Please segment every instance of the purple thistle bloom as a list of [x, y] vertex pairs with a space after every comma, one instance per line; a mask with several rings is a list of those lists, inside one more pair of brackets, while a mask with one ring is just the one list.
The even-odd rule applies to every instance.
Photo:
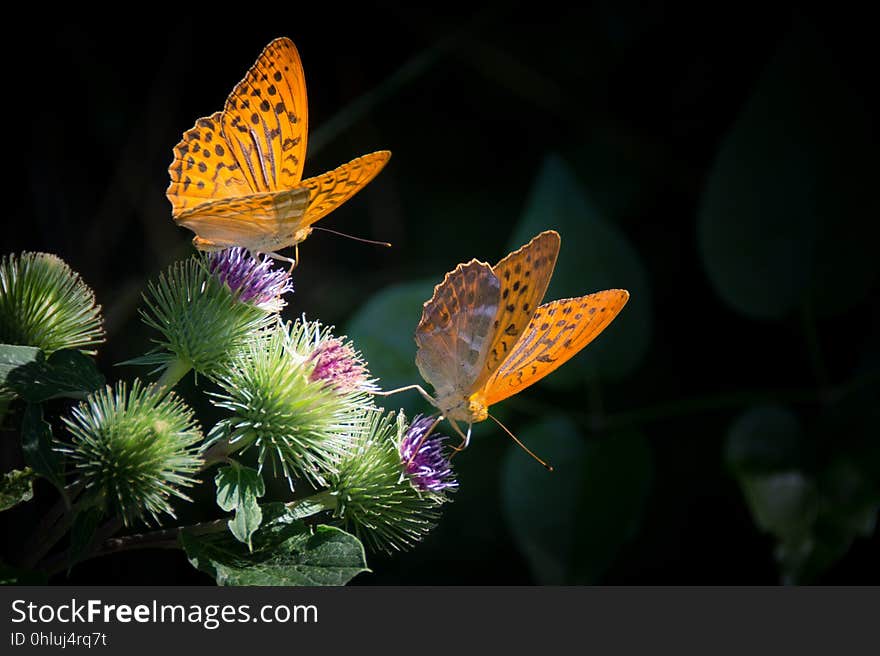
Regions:
[[235, 247], [209, 254], [209, 270], [234, 293], [238, 293], [240, 301], [252, 304], [272, 312], [279, 311], [285, 304], [281, 295], [293, 291], [289, 272], [283, 269], [273, 269], [270, 258], [266, 256], [261, 260], [249, 253], [246, 249]]
[[400, 443], [399, 448], [402, 463], [413, 484], [421, 490], [431, 492], [441, 492], [445, 490], [454, 490], [459, 486], [455, 479], [450, 460], [443, 452], [443, 442], [447, 439], [445, 436], [433, 434], [425, 440], [425, 435], [434, 423], [435, 419], [418, 415], [414, 419]]
[[345, 343], [340, 339], [336, 337], [322, 340], [309, 355], [308, 361], [314, 365], [309, 380], [314, 381], [325, 381], [344, 393], [369, 388], [368, 372], [364, 364], [350, 345]]

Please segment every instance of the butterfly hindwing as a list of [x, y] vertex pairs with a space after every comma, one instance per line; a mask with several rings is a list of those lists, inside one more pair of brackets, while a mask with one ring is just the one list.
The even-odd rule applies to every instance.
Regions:
[[487, 406], [508, 398], [538, 381], [566, 362], [599, 335], [617, 315], [629, 298], [627, 290], [605, 290], [577, 298], [554, 301], [540, 306], [524, 332], [500, 367], [483, 388], [481, 396]]
[[308, 116], [306, 90], [302, 65], [297, 49], [290, 39], [280, 38], [271, 42], [228, 98], [222, 116], [223, 132], [246, 178], [255, 191], [269, 191], [292, 188], [301, 181], [307, 143]]
[[552, 230], [540, 233], [524, 246], [510, 254], [492, 268], [500, 283], [500, 302], [494, 325], [495, 331], [488, 352], [483, 375], [480, 382], [484, 382], [504, 361], [529, 323], [545, 294], [554, 269], [561, 241], [558, 233]]
[[437, 286], [431, 299], [424, 304], [422, 317], [414, 335], [417, 345], [416, 364], [423, 378], [433, 386], [438, 397], [444, 397], [456, 393], [467, 395], [481, 371], [488, 348], [500, 295], [500, 285], [489, 265], [474, 259], [447, 274], [443, 281]]
[[172, 215], [175, 217], [206, 202], [221, 198], [245, 196], [254, 192], [241, 171], [221, 131], [221, 111], [210, 116], [198, 119], [194, 127], [184, 133], [182, 139], [174, 148], [174, 159], [169, 167], [170, 183], [165, 193], [172, 205]]
[[271, 252], [290, 243], [293, 236], [303, 225], [303, 218], [309, 199], [308, 191], [303, 188], [293, 190], [255, 194], [248, 196], [222, 199], [202, 204], [179, 215], [175, 220], [178, 224], [190, 229], [198, 235], [196, 245], [203, 250], [214, 250], [235, 246], [242, 246], [256, 252]]

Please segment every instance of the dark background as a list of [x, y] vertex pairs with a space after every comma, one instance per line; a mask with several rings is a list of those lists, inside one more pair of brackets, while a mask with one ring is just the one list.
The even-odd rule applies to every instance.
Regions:
[[[272, 37], [291, 36], [303, 57], [311, 112], [307, 177], [379, 148], [394, 152], [388, 167], [365, 190], [321, 223], [350, 234], [394, 242], [390, 251], [315, 232], [303, 245], [286, 316], [319, 318], [353, 337], [387, 387], [420, 381], [412, 360], [420, 306], [446, 271], [474, 256], [493, 263], [543, 229], [559, 229], [563, 247], [547, 300], [625, 286], [633, 300], [599, 340], [548, 379], [496, 408], [503, 421], [557, 469], [549, 475], [488, 422], [477, 427], [471, 447], [454, 460], [462, 487], [436, 530], [410, 553], [369, 557], [373, 572], [355, 580], [362, 584], [505, 584], [560, 583], [655, 584], [879, 583], [877, 510], [880, 506], [878, 244], [877, 166], [874, 145], [876, 72], [873, 23], [851, 11], [803, 13], [785, 8], [675, 8], [608, 2], [579, 8], [530, 3], [434, 10], [373, 5], [357, 11], [321, 4], [303, 7], [243, 5], [235, 15], [213, 7], [198, 14], [36, 16], [5, 28], [5, 216], [2, 251], [39, 250], [56, 253], [82, 274], [104, 307], [108, 337], [98, 360], [109, 381], [143, 372], [111, 365], [146, 352], [152, 335], [136, 316], [144, 282], [190, 252], [190, 232], [174, 227], [165, 194], [172, 148], [196, 119], [221, 108], [226, 96]], [[209, 583], [179, 552], [148, 551], [107, 557], [80, 565], [52, 583]], [[51, 501], [52, 489], [38, 485], [36, 502], [0, 515], [0, 522], [10, 543], [33, 511]], [[186, 381], [182, 388], [208, 425], [219, 417]], [[418, 398], [400, 396], [387, 405], [427, 412]], [[217, 512], [206, 495], [191, 518]]]

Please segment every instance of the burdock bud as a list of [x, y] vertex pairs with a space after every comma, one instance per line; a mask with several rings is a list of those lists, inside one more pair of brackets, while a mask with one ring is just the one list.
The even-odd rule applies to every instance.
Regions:
[[58, 450], [68, 455], [85, 484], [86, 489], [99, 497], [128, 524], [137, 519], [158, 521], [161, 514], [174, 515], [170, 497], [190, 500], [181, 490], [197, 482], [193, 477], [203, 464], [200, 455], [201, 433], [191, 410], [173, 394], [162, 397], [136, 380], [129, 391], [124, 383], [118, 383], [114, 390], [108, 386], [92, 394], [63, 419], [72, 437], [71, 443], [59, 446]]
[[19, 256], [9, 255], [0, 259], [0, 342], [37, 347], [47, 354], [63, 349], [79, 349], [93, 355], [95, 346], [104, 340], [100, 307], [95, 304], [94, 293], [64, 261], [52, 254], [25, 252]]

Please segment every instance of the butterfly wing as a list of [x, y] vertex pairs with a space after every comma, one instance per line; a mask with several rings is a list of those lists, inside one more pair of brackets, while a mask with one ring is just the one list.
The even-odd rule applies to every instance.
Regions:
[[482, 392], [483, 401], [488, 406], [505, 399], [535, 383], [566, 362], [599, 335], [618, 314], [629, 298], [627, 290], [607, 290], [576, 298], [554, 301], [540, 306], [510, 354], [487, 383]]
[[521, 335], [528, 325], [545, 294], [554, 269], [560, 246], [560, 235], [553, 230], [540, 233], [527, 244], [503, 259], [492, 268], [501, 285], [500, 303], [494, 326], [495, 330], [478, 386], [485, 382], [498, 368], [507, 357]]
[[329, 172], [304, 180], [300, 185], [308, 189], [310, 196], [308, 207], [303, 222], [303, 227], [310, 226], [344, 203], [359, 191], [377, 175], [389, 160], [391, 153], [387, 151], [378, 151], [357, 158]]
[[192, 230], [197, 236], [195, 244], [200, 250], [215, 250], [235, 246], [243, 247], [255, 252], [272, 252], [294, 242], [294, 235], [300, 228], [309, 199], [308, 189], [301, 188], [278, 192], [272, 192], [232, 198], [224, 198], [205, 203], [183, 212], [175, 218], [176, 223]]
[[417, 344], [416, 364], [424, 380], [432, 385], [439, 399], [453, 394], [466, 396], [472, 390], [483, 365], [493, 331], [493, 324], [500, 296], [500, 284], [488, 264], [473, 260], [448, 273], [442, 282], [436, 286], [432, 298], [424, 304], [422, 316], [415, 333], [415, 340]]
[[293, 188], [301, 181], [307, 143], [308, 116], [304, 74], [298, 51], [290, 38], [279, 38], [269, 43], [241, 82], [237, 85], [228, 98], [222, 114], [223, 133], [242, 172], [253, 191], [259, 192]]
[[255, 192], [244, 176], [221, 130], [221, 111], [199, 119], [191, 129], [184, 133], [182, 139], [174, 148], [174, 158], [169, 168], [170, 182], [166, 195], [172, 205], [172, 215], [176, 217], [202, 204], [216, 199], [249, 195]]

